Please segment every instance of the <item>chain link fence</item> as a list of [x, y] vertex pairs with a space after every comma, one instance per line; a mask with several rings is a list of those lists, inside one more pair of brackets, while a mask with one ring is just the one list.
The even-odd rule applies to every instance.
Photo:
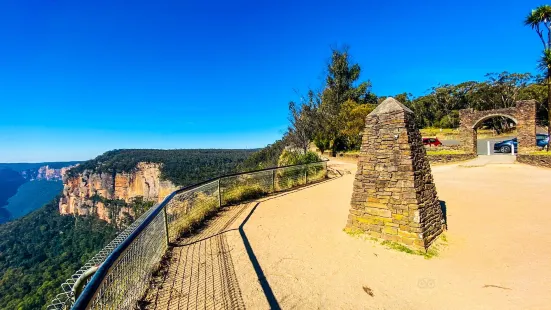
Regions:
[[148, 287], [152, 274], [157, 268], [170, 243], [175, 241], [184, 234], [189, 233], [208, 216], [223, 206], [261, 197], [271, 193], [283, 191], [322, 180], [327, 177], [327, 162], [317, 162], [308, 164], [274, 168], [224, 176], [203, 183], [178, 190], [167, 196], [163, 202], [149, 209], [89, 261], [61, 286], [62, 290], [46, 308], [49, 310], [88, 309], [134, 309]]

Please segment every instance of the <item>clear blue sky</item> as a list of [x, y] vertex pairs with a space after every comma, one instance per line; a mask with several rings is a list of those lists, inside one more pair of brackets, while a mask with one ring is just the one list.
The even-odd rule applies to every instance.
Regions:
[[113, 148], [245, 148], [262, 147], [280, 137], [287, 126], [287, 103], [299, 99], [294, 90], [304, 93], [310, 88], [321, 88], [331, 46], [349, 45], [353, 59], [362, 66], [362, 79], [371, 79], [376, 95], [389, 95], [405, 92], [421, 95], [429, 88], [439, 83], [455, 83], [467, 80], [481, 80], [487, 72], [534, 72], [541, 45], [535, 33], [522, 24], [525, 15], [543, 2], [529, 0], [473, 1], [186, 1], [138, 1], [2, 0], [0, 4], [0, 162], [21, 162], [86, 160]]

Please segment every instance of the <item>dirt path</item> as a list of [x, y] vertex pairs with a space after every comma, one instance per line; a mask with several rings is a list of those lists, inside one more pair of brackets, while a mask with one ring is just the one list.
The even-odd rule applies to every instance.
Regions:
[[[455, 165], [432, 167], [439, 198], [446, 202], [449, 230], [445, 233], [449, 244], [438, 257], [428, 260], [421, 257], [387, 249], [372, 240], [347, 235], [343, 231], [348, 213], [355, 168], [354, 164], [339, 162], [339, 169], [353, 172], [336, 179], [289, 193], [267, 198], [244, 206], [224, 236], [225, 247], [222, 251], [232, 259], [229, 274], [236, 276], [230, 281], [239, 287], [237, 299], [248, 309], [282, 308], [290, 309], [549, 309], [551, 297], [548, 293], [551, 286], [551, 215], [548, 192], [551, 187], [551, 169], [541, 169], [518, 164], [507, 164], [468, 168]], [[198, 262], [197, 268], [203, 272], [213, 264]], [[199, 308], [215, 308], [213, 304], [199, 304]]]

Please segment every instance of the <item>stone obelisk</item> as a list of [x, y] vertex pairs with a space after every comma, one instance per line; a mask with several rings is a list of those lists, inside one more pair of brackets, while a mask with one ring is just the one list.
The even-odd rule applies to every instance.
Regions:
[[362, 142], [347, 225], [349, 229], [358, 229], [375, 237], [400, 243], [418, 249], [426, 249], [443, 230], [443, 216], [421, 135], [415, 124], [413, 112], [394, 98], [389, 97], [367, 116]]

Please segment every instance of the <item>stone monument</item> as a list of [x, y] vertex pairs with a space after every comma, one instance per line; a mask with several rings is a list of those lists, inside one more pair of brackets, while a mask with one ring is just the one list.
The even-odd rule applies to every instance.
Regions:
[[355, 179], [347, 228], [363, 231], [375, 237], [400, 243], [416, 249], [427, 249], [443, 230], [443, 215], [437, 195], [430, 167], [420, 133], [415, 124], [413, 112], [394, 98], [389, 97], [367, 116], [358, 163], [358, 168]]

